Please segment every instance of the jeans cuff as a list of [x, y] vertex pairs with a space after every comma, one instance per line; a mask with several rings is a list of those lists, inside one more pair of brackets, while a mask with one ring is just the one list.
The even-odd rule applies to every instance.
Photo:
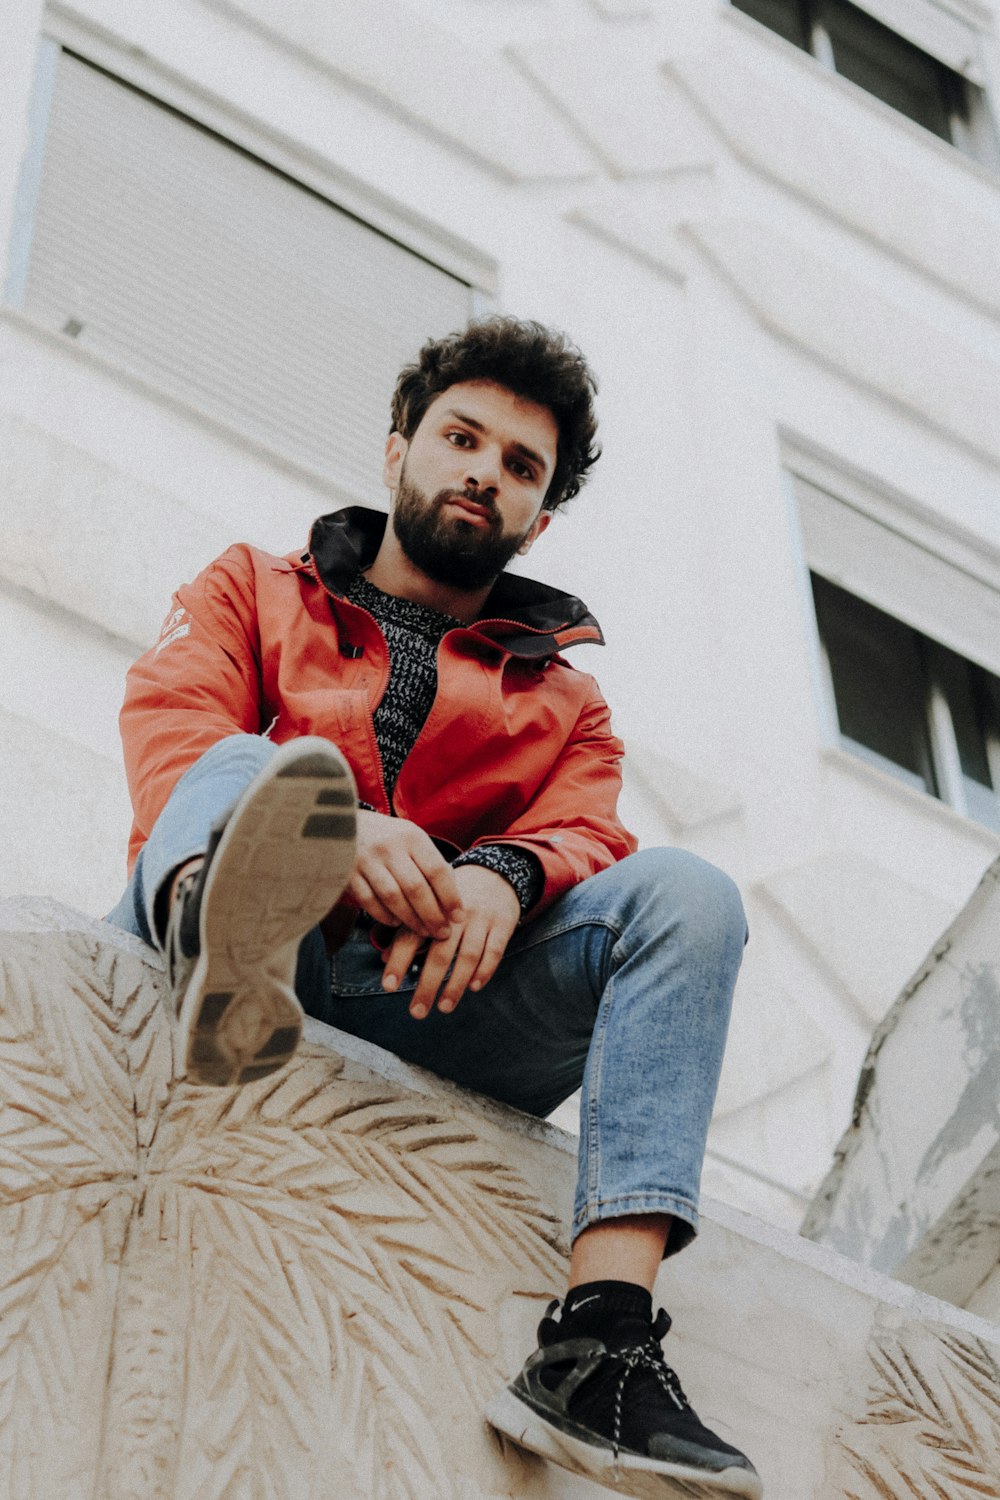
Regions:
[[595, 1198], [587, 1200], [575, 1210], [571, 1236], [573, 1240], [586, 1228], [623, 1217], [650, 1214], [670, 1214], [672, 1221], [664, 1253], [664, 1259], [675, 1255], [692, 1241], [698, 1232], [699, 1221], [697, 1206], [687, 1198], [668, 1193], [625, 1194], [614, 1198]]

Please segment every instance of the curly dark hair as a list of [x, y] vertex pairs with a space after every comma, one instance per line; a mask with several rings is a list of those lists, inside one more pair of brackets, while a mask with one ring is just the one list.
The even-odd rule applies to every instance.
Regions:
[[594, 443], [597, 425], [593, 402], [598, 383], [580, 350], [563, 334], [535, 322], [499, 315], [470, 322], [464, 329], [425, 343], [415, 361], [400, 372], [392, 400], [392, 430], [410, 440], [432, 401], [452, 385], [470, 380], [489, 380], [552, 411], [559, 433], [556, 465], [542, 508], [553, 511], [576, 495], [601, 451]]

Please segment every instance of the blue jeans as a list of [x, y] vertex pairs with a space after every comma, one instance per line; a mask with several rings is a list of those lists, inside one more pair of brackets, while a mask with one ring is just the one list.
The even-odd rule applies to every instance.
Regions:
[[[667, 1254], [680, 1250], [697, 1231], [698, 1188], [706, 1138], [722, 1060], [734, 987], [747, 934], [740, 895], [730, 878], [695, 855], [669, 847], [638, 852], [572, 888], [537, 918], [517, 929], [493, 978], [478, 994], [467, 993], [454, 1013], [413, 1020], [407, 1008], [418, 975], [410, 972], [393, 995], [381, 989], [382, 962], [368, 931], [360, 925], [329, 960], [317, 928], [307, 935], [300, 949], [296, 989], [307, 1013], [471, 1089], [541, 1117], [582, 1086], [578, 1177], [572, 1235], [597, 1222], [632, 1214], [663, 1213], [674, 1216]], [[140, 855], [126, 891], [108, 921], [153, 943], [152, 913], [158, 892], [180, 862], [204, 850], [212, 821], [231, 804], [275, 750], [268, 740], [236, 734], [214, 745], [180, 780]]]

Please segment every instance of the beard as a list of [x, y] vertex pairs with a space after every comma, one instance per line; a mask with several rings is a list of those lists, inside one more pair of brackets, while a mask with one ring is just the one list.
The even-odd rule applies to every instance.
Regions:
[[[511, 536], [503, 531], [502, 520], [493, 503], [474, 492], [452, 489], [441, 490], [431, 499], [407, 479], [404, 464], [401, 474], [391, 521], [396, 536], [407, 559], [436, 583], [469, 591], [477, 590], [492, 584], [526, 539], [528, 532]], [[447, 501], [462, 498], [484, 507], [488, 512], [485, 526], [444, 511]]]

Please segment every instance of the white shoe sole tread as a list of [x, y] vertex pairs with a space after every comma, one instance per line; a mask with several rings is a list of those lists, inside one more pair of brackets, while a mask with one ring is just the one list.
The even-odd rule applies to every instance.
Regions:
[[350, 768], [335, 745], [309, 736], [283, 746], [246, 789], [223, 831], [205, 880], [200, 913], [200, 952], [180, 1005], [178, 1017], [183, 1068], [190, 1082], [222, 1086], [253, 1081], [279, 1069], [293, 1056], [301, 1036], [303, 1012], [293, 989], [299, 943], [339, 899], [351, 876], [355, 855], [355, 787]]

